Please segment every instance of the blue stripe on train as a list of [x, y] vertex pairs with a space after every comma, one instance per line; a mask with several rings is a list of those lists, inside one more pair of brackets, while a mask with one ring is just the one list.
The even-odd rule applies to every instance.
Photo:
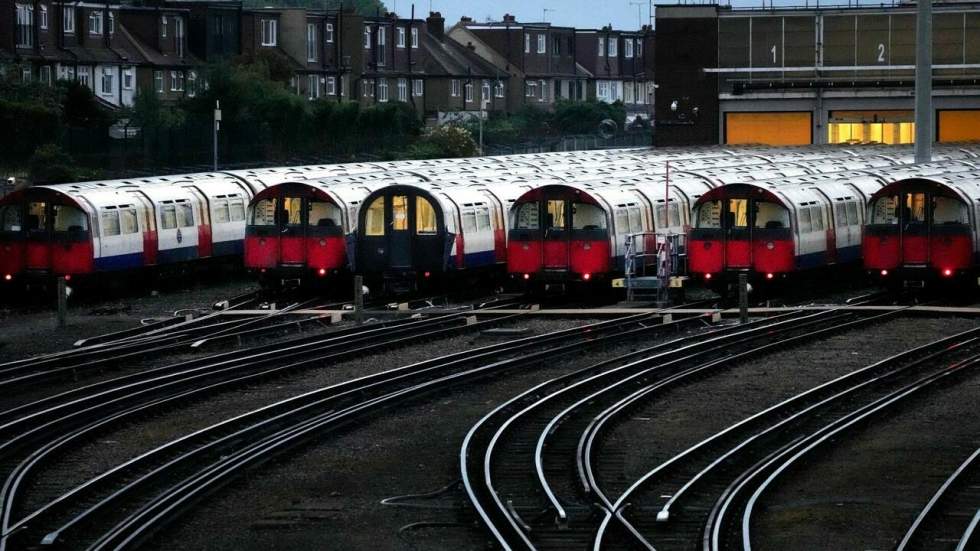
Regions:
[[128, 254], [107, 256], [94, 259], [95, 271], [114, 271], [142, 267], [144, 264], [143, 254], [140, 252]]
[[198, 258], [198, 247], [194, 245], [192, 246], [184, 247], [173, 249], [167, 249], [158, 251], [157, 260], [158, 264], [163, 264], [187, 261]]
[[495, 251], [491, 250], [483, 251], [466, 254], [464, 256], [464, 267], [471, 268], [482, 267], [496, 264], [496, 256]]
[[238, 239], [240, 240], [236, 240], [217, 242], [213, 243], [212, 248], [212, 256], [242, 256], [244, 253], [244, 240]]

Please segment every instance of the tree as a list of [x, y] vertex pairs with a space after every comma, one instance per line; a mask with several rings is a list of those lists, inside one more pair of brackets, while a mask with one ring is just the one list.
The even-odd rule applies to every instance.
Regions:
[[58, 146], [54, 144], [46, 144], [38, 147], [30, 159], [30, 176], [33, 184], [52, 184], [76, 181], [79, 175], [76, 171], [73, 159]]

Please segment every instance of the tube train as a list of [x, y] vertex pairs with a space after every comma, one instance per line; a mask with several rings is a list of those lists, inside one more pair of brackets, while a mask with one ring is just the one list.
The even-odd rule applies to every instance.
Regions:
[[518, 199], [511, 211], [508, 251], [508, 271], [512, 279], [523, 280], [526, 286], [547, 288], [579, 282], [599, 282], [624, 273], [627, 236], [636, 235], [632, 248], [644, 260], [638, 271], [656, 264], [655, 254], [643, 254], [656, 248], [656, 233], [685, 235], [690, 225], [690, 213], [697, 200], [712, 189], [729, 184], [834, 172], [859, 166], [892, 164], [897, 162], [884, 157], [861, 157], [849, 150], [826, 150], [808, 151], [790, 150], [771, 152], [760, 159], [749, 159], [750, 164], [733, 164], [725, 157], [693, 159], [689, 168], [682, 162], [672, 162], [672, 166], [682, 165], [685, 170], [671, 171], [672, 175], [622, 174], [611, 172], [599, 178], [587, 179], [534, 189]]
[[872, 276], [891, 286], [902, 285], [920, 287], [937, 283], [973, 283], [980, 263], [980, 170], [973, 169], [966, 171], [908, 175], [901, 179], [896, 179], [873, 194], [870, 199], [863, 246], [864, 266]]
[[[969, 170], [975, 166], [968, 161], [958, 159], [972, 155], [964, 152], [948, 151], [936, 155], [947, 160], [925, 164], [870, 167], [858, 170], [769, 180], [761, 182], [732, 182], [715, 188], [701, 196], [695, 203], [693, 211], [694, 226], [689, 233], [687, 258], [689, 274], [720, 287], [729, 281], [734, 274], [745, 272], [758, 281], [776, 280], [798, 272], [846, 264], [859, 265], [863, 253], [875, 256], [872, 245], [862, 240], [868, 201], [881, 189], [896, 181]], [[912, 163], [912, 157], [900, 159]]]

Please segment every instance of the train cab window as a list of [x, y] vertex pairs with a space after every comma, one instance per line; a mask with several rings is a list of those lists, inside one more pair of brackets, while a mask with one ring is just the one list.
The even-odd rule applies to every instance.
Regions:
[[251, 209], [250, 224], [254, 226], [275, 226], [275, 214], [277, 202], [277, 198], [270, 198], [258, 201]]
[[226, 200], [217, 200], [212, 203], [213, 207], [212, 218], [214, 223], [226, 223], [230, 221], [230, 214], [229, 205]]
[[667, 226], [667, 218], [665, 206], [662, 204], [658, 204], [655, 209], [655, 230], [661, 230]]
[[280, 224], [285, 225], [295, 225], [297, 226], [302, 224], [302, 199], [298, 197], [283, 197], [282, 212], [281, 210]]
[[416, 235], [429, 235], [437, 233], [437, 220], [435, 210], [429, 200], [420, 196], [416, 196]]
[[162, 230], [168, 230], [177, 228], [176, 207], [172, 204], [165, 205], [161, 208], [160, 219], [160, 226]]
[[698, 206], [695, 219], [695, 224], [697, 228], [702, 228], [717, 229], [721, 228], [721, 201], [707, 201]]
[[182, 227], [190, 227], [194, 226], [194, 218], [192, 208], [190, 204], [186, 202], [177, 203], [176, 215], [177, 213], [177, 220], [181, 228]]
[[67, 205], [53, 205], [54, 231], [58, 232], [81, 231], [88, 231], [88, 217], [81, 209]]
[[904, 212], [904, 221], [907, 223], [924, 223], [926, 218], [926, 193], [908, 193], [906, 197]]
[[806, 208], [800, 208], [798, 212], [798, 219], [799, 223], [798, 226], [799, 227], [798, 232], [801, 234], [810, 233], [812, 230], [813, 232], [811, 218], [810, 209]]
[[106, 210], [101, 213], [100, 220], [102, 228], [102, 236], [107, 237], [116, 236], [120, 235], [120, 224], [118, 211], [113, 206], [112, 210]]
[[766, 201], [757, 201], [755, 204], [755, 228], [760, 229], [769, 229], [790, 228], [789, 211], [781, 205]]
[[120, 220], [120, 233], [124, 235], [129, 234], [137, 233], [139, 230], [136, 210], [132, 208], [122, 208], [119, 210]]
[[535, 230], [540, 229], [539, 222], [539, 206], [538, 202], [527, 202], [519, 205], [516, 210], [514, 225], [515, 229], [522, 229]]
[[856, 226], [861, 224], [859, 216], [859, 210], [857, 206], [857, 203], [853, 201], [846, 202], [847, 220], [848, 225]]
[[601, 208], [593, 204], [581, 203], [572, 203], [572, 219], [573, 229], [582, 230], [606, 229], [606, 221], [605, 214]]
[[46, 229], [47, 225], [47, 214], [46, 203], [42, 202], [30, 202], [28, 205], [26, 221], [26, 229], [29, 231]]
[[673, 202], [674, 203], [670, 203], [668, 208], [669, 222], [671, 227], [678, 227], [682, 225], [680, 213], [680, 209], [677, 203]]
[[726, 227], [731, 228], [748, 228], [748, 209], [749, 199], [730, 199], [728, 203], [728, 208], [726, 212]]
[[564, 229], [566, 225], [565, 220], [565, 206], [566, 204], [564, 200], [549, 200], [547, 203], [547, 228], [560, 230]]
[[398, 231], [408, 230], [408, 207], [409, 205], [407, 196], [391, 196], [392, 206], [392, 229]]
[[338, 206], [330, 202], [310, 200], [307, 207], [307, 218], [310, 225], [320, 227], [339, 227], [341, 224], [341, 211]]
[[21, 231], [22, 227], [21, 214], [19, 205], [7, 205], [5, 206], [0, 206], [0, 228], [2, 231], [13, 232]]
[[969, 222], [966, 203], [954, 198], [946, 197], [933, 197], [933, 224], [939, 225], [946, 224], [966, 224]]
[[384, 196], [379, 196], [374, 200], [366, 210], [365, 219], [365, 234], [368, 236], [381, 236], [385, 235], [384, 211]]
[[242, 199], [233, 199], [229, 201], [229, 205], [230, 221], [243, 221], [245, 218], [245, 214], [244, 203]]
[[873, 201], [871, 208], [871, 224], [884, 224], [897, 225], [898, 221], [897, 210], [898, 200], [897, 196], [884, 196]]

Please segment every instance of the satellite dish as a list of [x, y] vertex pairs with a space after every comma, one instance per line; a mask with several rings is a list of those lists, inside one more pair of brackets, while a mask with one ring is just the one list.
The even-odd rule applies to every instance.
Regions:
[[605, 119], [599, 124], [598, 131], [599, 135], [604, 139], [610, 139], [615, 136], [618, 130], [618, 126], [616, 122], [611, 119]]

